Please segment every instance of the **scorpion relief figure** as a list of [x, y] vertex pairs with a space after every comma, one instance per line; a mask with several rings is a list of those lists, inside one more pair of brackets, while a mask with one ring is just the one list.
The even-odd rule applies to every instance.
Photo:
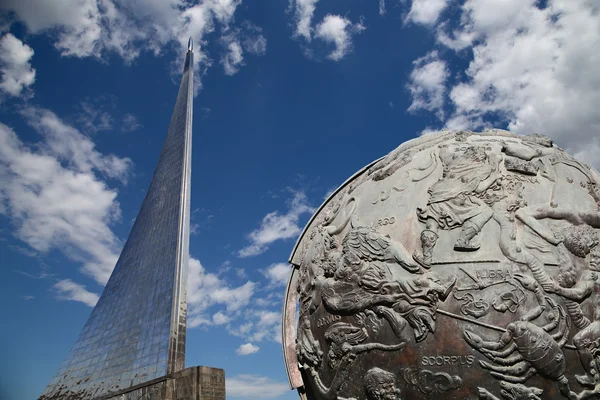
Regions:
[[439, 157], [443, 166], [443, 176], [428, 189], [429, 199], [426, 207], [417, 209], [418, 219], [427, 225], [420, 235], [422, 250], [414, 253], [413, 257], [423, 268], [431, 268], [433, 250], [437, 241], [439, 229], [449, 230], [461, 226], [461, 232], [454, 246], [456, 251], [475, 251], [481, 247], [473, 240], [492, 216], [492, 209], [476, 195], [485, 191], [493, 185], [500, 176], [499, 169], [500, 155], [486, 152], [487, 148], [482, 146], [469, 146], [463, 150], [453, 147], [441, 147]]
[[[487, 340], [468, 330], [464, 330], [464, 337], [468, 344], [487, 357], [492, 363], [481, 360], [479, 362], [482, 367], [489, 370], [492, 376], [507, 382], [516, 383], [523, 383], [536, 374], [540, 375], [558, 382], [560, 391], [566, 396], [570, 391], [568, 379], [564, 375], [566, 368], [565, 357], [562, 350], [568, 339], [570, 327], [570, 320], [561, 306], [556, 304], [551, 298], [544, 296], [540, 287], [536, 280], [530, 276], [515, 274], [515, 278], [519, 280], [525, 289], [534, 292], [539, 304], [518, 321], [508, 324], [505, 331], [497, 341]], [[542, 326], [537, 325], [532, 322], [542, 315], [546, 309], [549, 304], [551, 309], [546, 314], [547, 324]]]

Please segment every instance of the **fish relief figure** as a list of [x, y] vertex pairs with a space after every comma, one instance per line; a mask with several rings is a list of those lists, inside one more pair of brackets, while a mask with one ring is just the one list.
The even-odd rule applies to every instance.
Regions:
[[[562, 350], [568, 339], [571, 323], [563, 308], [555, 303], [550, 297], [544, 297], [538, 283], [532, 277], [519, 274], [514, 274], [515, 278], [528, 290], [534, 292], [538, 301], [538, 305], [518, 321], [508, 324], [505, 331], [497, 341], [486, 340], [469, 330], [465, 330], [464, 335], [466, 342], [493, 362], [491, 363], [482, 360], [478, 361], [482, 367], [488, 370], [493, 377], [512, 383], [523, 383], [537, 373], [544, 377], [558, 382], [560, 392], [566, 397], [570, 391], [568, 379], [564, 375], [566, 368], [565, 357]], [[548, 304], [552, 310], [545, 316], [550, 322], [542, 327], [531, 322], [538, 318], [546, 309]]]

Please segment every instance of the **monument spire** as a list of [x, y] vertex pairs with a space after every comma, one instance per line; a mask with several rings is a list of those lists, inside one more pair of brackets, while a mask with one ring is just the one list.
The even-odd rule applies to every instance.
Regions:
[[164, 144], [147, 193], [132, 229], [105, 289], [73, 347], [40, 398], [44, 400], [59, 399], [87, 400], [96, 398], [167, 376], [171, 376], [185, 367], [186, 314], [187, 310], [186, 296], [189, 243], [193, 91], [193, 43], [190, 37], [177, 98]]

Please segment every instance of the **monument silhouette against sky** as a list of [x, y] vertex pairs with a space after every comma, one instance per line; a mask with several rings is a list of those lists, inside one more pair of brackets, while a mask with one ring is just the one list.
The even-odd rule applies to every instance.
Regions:
[[104, 398], [120, 395], [119, 399], [137, 398], [141, 395], [155, 394], [150, 398], [171, 398], [168, 391], [187, 386], [199, 396], [199, 381], [205, 381], [205, 395], [215, 392], [213, 397], [200, 397], [204, 399], [220, 399], [219, 387], [223, 386], [222, 400], [225, 400], [223, 371], [205, 367], [196, 367], [183, 371], [188, 382], [171, 382], [180, 378], [185, 366], [186, 315], [187, 309], [186, 297], [189, 245], [193, 86], [193, 45], [190, 37], [178, 95], [165, 141], [145, 199], [112, 274], [100, 298], [75, 344], [42, 395], [39, 400], [63, 399], [82, 400]]

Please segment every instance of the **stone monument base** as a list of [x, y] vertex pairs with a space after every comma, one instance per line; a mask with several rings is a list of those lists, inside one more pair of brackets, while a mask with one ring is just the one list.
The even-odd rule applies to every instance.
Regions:
[[95, 400], [226, 400], [225, 381], [225, 374], [223, 369], [201, 366], [197, 366], [187, 368], [172, 374], [104, 396]]

